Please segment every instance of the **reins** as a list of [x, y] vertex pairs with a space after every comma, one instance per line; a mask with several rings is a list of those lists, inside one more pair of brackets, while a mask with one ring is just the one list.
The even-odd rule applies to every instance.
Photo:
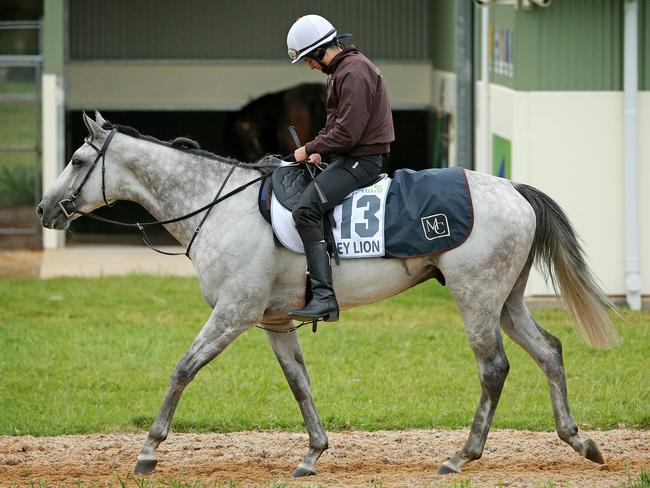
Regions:
[[[181, 216], [162, 221], [127, 223], [101, 217], [88, 212], [84, 212], [78, 209], [75, 202], [81, 190], [100, 159], [102, 164], [102, 195], [106, 205], [111, 206], [106, 199], [105, 190], [105, 155], [109, 145], [118, 130], [118, 126], [114, 126], [100, 149], [86, 139], [86, 143], [97, 151], [97, 156], [80, 184], [71, 197], [61, 200], [58, 204], [67, 217], [77, 214], [91, 219], [118, 226], [138, 229], [142, 234], [145, 245], [158, 253], [166, 255], [184, 255], [191, 259], [189, 255], [190, 250], [203, 225], [214, 206], [268, 176], [264, 174], [221, 196], [222, 192], [234, 171], [240, 165], [239, 161], [232, 165], [213, 200], [209, 203], [200, 208]], [[158, 249], [151, 243], [145, 231], [145, 227], [172, 224], [192, 217], [206, 210], [207, 211], [196, 228], [185, 252], [172, 253]], [[72, 207], [66, 209], [66, 204]]]
[[[265, 178], [268, 175], [262, 175], [227, 193], [221, 197], [219, 196], [224, 187], [237, 164], [232, 167], [227, 177], [222, 184], [213, 201], [187, 214], [174, 218], [162, 221], [127, 223], [109, 219], [89, 213], [76, 210], [77, 214], [102, 222], [129, 228], [136, 228], [143, 234], [143, 242], [151, 249], [159, 253], [167, 255], [186, 255], [189, 259], [189, 253], [193, 243], [200, 231], [212, 208], [221, 202], [238, 193], [257, 182]], [[149, 227], [174, 223], [190, 218], [208, 209], [208, 211], [201, 221], [200, 225], [195, 230], [191, 240], [185, 252], [172, 253], [161, 250], [152, 245], [145, 231], [145, 227]]]

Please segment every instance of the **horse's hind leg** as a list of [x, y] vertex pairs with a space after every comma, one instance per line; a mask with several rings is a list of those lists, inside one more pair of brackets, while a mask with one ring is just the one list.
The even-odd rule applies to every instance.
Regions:
[[317, 411], [311, 393], [309, 379], [301, 349], [295, 332], [282, 333], [267, 331], [267, 337], [274, 351], [291, 389], [299, 405], [309, 436], [309, 450], [303, 460], [293, 472], [291, 476], [298, 477], [315, 474], [315, 465], [320, 456], [328, 447], [328, 439]]
[[[135, 474], [145, 474], [153, 471], [157, 463], [157, 458], [155, 452], [159, 444], [166, 439], [169, 432], [172, 418], [184, 389], [192, 380], [200, 369], [207, 364], [221, 352], [238, 336], [251, 325], [249, 320], [242, 320], [241, 310], [232, 310], [228, 311], [223, 308], [218, 312], [214, 311], [186, 353], [178, 362], [170, 379], [168, 388], [158, 415], [149, 432], [148, 437], [138, 456], [137, 463], [134, 470]], [[232, 318], [237, 317], [237, 322]]]
[[463, 304], [461, 299], [457, 301], [464, 319], [467, 335], [478, 365], [480, 381], [482, 390], [480, 399], [469, 436], [463, 448], [452, 457], [441, 465], [437, 472], [439, 474], [458, 473], [466, 463], [481, 458], [492, 420], [510, 367], [504, 350], [499, 328], [498, 313], [487, 313], [467, 303]]
[[560, 438], [587, 459], [602, 464], [604, 460], [596, 444], [590, 439], [582, 439], [578, 434], [578, 429], [570, 411], [562, 353], [562, 345], [558, 339], [541, 328], [530, 314], [524, 302], [524, 292], [531, 264], [530, 261], [522, 272], [516, 284], [503, 307], [501, 318], [501, 326], [511, 339], [522, 347], [534, 360], [542, 370], [547, 378], [552, 406], [554, 414], [557, 432]]

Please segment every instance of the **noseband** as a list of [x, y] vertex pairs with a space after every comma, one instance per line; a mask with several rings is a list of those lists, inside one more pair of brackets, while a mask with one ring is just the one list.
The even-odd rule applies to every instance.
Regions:
[[[83, 179], [80, 184], [70, 197], [62, 200], [57, 204], [59, 205], [67, 219], [76, 214], [82, 214], [78, 209], [76, 205], [76, 199], [95, 168], [99, 160], [101, 159], [102, 176], [102, 196], [104, 201], [107, 206], [111, 206], [107, 200], [105, 192], [105, 154], [115, 134], [118, 130], [118, 126], [114, 126], [100, 149], [92, 143], [90, 137], [86, 138], [84, 142], [97, 151], [97, 156], [91, 164]], [[70, 209], [66, 209], [66, 205], [70, 205]]]

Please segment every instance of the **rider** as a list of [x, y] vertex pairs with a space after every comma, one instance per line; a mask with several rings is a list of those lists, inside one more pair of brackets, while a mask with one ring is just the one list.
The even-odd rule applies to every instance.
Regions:
[[298, 19], [288, 32], [287, 41], [288, 52], [292, 63], [303, 59], [310, 68], [320, 70], [327, 75], [326, 125], [315, 138], [294, 152], [295, 161], [319, 164], [322, 156], [327, 156], [330, 164], [315, 178], [328, 202], [322, 205], [313, 182], [307, 187], [293, 211], [293, 218], [305, 249], [313, 297], [305, 307], [290, 312], [290, 317], [303, 320], [314, 320], [323, 318], [327, 321], [338, 320], [339, 309], [332, 285], [332, 274], [323, 231], [323, 215], [343, 201], [349, 193], [374, 181], [382, 171], [383, 161], [390, 151], [390, 144], [394, 139], [392, 116], [387, 92], [379, 69], [353, 46], [345, 47], [341, 41], [350, 38], [350, 34], [337, 35], [337, 31], [329, 21], [319, 15], [306, 15]]

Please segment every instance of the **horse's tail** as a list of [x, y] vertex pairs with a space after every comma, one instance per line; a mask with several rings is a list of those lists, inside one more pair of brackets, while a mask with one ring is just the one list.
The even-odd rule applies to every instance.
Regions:
[[593, 273], [586, 262], [585, 255], [576, 233], [566, 214], [556, 202], [539, 190], [528, 185], [518, 183], [514, 183], [515, 189], [529, 202], [536, 214], [536, 229], [533, 243], [530, 251], [536, 265], [546, 279], [550, 278], [554, 289], [558, 294], [558, 283], [562, 299], [574, 318], [578, 330], [587, 343], [594, 347], [604, 349], [616, 345], [619, 341], [617, 332], [607, 313], [608, 308], [616, 309], [613, 303], [599, 285]]

